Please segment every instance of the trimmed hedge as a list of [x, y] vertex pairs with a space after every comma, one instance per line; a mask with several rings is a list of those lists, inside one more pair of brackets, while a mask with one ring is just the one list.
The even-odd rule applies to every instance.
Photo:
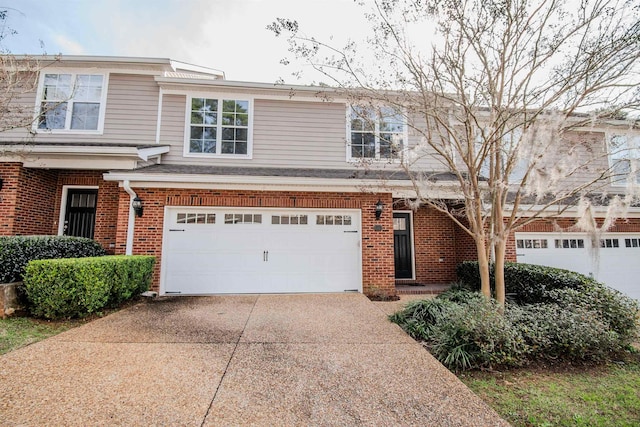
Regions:
[[[505, 263], [504, 273], [505, 277], [505, 290], [509, 299], [519, 304], [533, 304], [547, 301], [547, 292], [557, 289], [564, 289], [585, 290], [602, 284], [584, 275], [564, 269], [521, 263]], [[474, 261], [465, 261], [457, 266], [456, 271], [459, 282], [474, 290], [480, 290], [480, 278], [478, 262]], [[491, 263], [490, 270], [491, 287], [495, 290], [494, 267]]]
[[26, 265], [32, 260], [62, 258], [71, 258], [92, 257], [105, 255], [105, 251], [98, 243], [91, 239], [65, 236], [0, 236], [0, 283], [8, 283], [22, 280]]
[[115, 306], [137, 294], [148, 290], [152, 275], [155, 258], [151, 256], [105, 256], [97, 257], [66, 259], [35, 260], [28, 263], [24, 277], [24, 283], [30, 311], [35, 316], [50, 319], [80, 317], [100, 311], [104, 307]]

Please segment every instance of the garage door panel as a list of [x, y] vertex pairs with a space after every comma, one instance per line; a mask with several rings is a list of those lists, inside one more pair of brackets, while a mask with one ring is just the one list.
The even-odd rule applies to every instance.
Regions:
[[[586, 234], [578, 233], [516, 233], [516, 250], [518, 262], [556, 267], [578, 272], [594, 278], [636, 299], [640, 299], [640, 247], [626, 247], [627, 244], [632, 245], [632, 240], [626, 241], [628, 239], [640, 239], [640, 235], [628, 233], [606, 233], [601, 236], [601, 246], [595, 251], [590, 248], [590, 239]], [[556, 241], [564, 242], [568, 240], [572, 242], [581, 238], [585, 244], [583, 248], [565, 247], [561, 244], [557, 246]], [[547, 248], [541, 248], [539, 242], [536, 249], [532, 243], [546, 239]]]
[[[261, 209], [221, 208], [168, 208], [166, 212], [162, 280], [164, 292], [170, 293], [177, 292], [184, 294], [314, 292], [341, 292], [347, 290], [361, 290], [361, 252], [359, 211], [322, 210], [305, 210], [273, 211]], [[186, 218], [210, 218], [212, 223], [188, 224], [175, 223], [178, 216], [182, 221]], [[225, 223], [224, 218], [239, 218], [250, 223]], [[316, 215], [322, 215], [322, 224], [317, 224]], [[259, 222], [251, 223], [257, 217]]]
[[262, 292], [256, 284], [260, 283], [260, 275], [256, 272], [239, 272], [222, 271], [214, 273], [187, 273], [168, 276], [168, 283], [170, 284], [166, 291], [168, 293], [177, 293], [188, 295], [199, 295], [221, 293], [258, 293]]

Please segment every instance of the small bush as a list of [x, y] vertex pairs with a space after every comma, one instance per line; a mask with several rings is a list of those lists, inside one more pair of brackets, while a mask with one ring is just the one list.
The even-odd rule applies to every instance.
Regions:
[[436, 297], [437, 299], [446, 300], [450, 301], [455, 303], [464, 304], [475, 302], [486, 299], [481, 293], [460, 287], [456, 285], [454, 285], [446, 291], [440, 294]]
[[476, 292], [455, 289], [446, 292], [431, 300], [415, 301], [407, 305], [402, 311], [390, 316], [390, 320], [398, 324], [415, 339], [424, 341], [436, 358], [451, 369], [456, 370], [491, 367], [497, 365], [518, 365], [522, 363], [523, 355], [526, 351], [526, 345], [516, 330], [509, 325], [507, 319], [499, 313], [497, 304]]
[[428, 345], [435, 357], [449, 368], [455, 370], [459, 370], [475, 368], [490, 368], [496, 366], [517, 366], [522, 364], [527, 350], [526, 344], [517, 328], [513, 328], [508, 318], [504, 316], [499, 312], [497, 304], [493, 301], [483, 298], [474, 300], [466, 304], [459, 304], [453, 309], [447, 312], [448, 316], [432, 328], [432, 338]]
[[637, 338], [638, 325], [637, 320], [640, 313], [639, 302], [618, 291], [601, 284], [597, 283], [583, 290], [570, 289], [558, 289], [547, 292], [545, 297], [548, 302], [556, 304], [563, 310], [572, 310], [576, 308], [593, 313], [605, 324], [607, 328], [616, 333], [619, 345], [626, 346], [634, 342]]
[[148, 290], [151, 282], [155, 258], [151, 256], [119, 256], [115, 257], [108, 257], [117, 261], [114, 266], [114, 279], [112, 283], [111, 297], [109, 303], [111, 305], [116, 305]]
[[104, 249], [94, 240], [83, 238], [64, 236], [1, 236], [0, 241], [0, 283], [8, 283], [22, 280], [26, 265], [32, 260], [62, 258], [76, 258], [101, 256], [105, 254]]
[[418, 300], [409, 302], [403, 310], [392, 315], [388, 318], [393, 322], [399, 324], [406, 332], [416, 340], [425, 341], [431, 340], [432, 336], [432, 328], [446, 317], [449, 310], [454, 308], [456, 304], [448, 300], [435, 298], [435, 299]]
[[[598, 282], [584, 275], [567, 270], [530, 264], [518, 263], [505, 263], [505, 290], [510, 300], [518, 304], [532, 304], [547, 301], [546, 292], [558, 289], [572, 289], [581, 290], [589, 288]], [[458, 265], [456, 270], [459, 281], [475, 290], [480, 290], [480, 279], [478, 262], [472, 261], [467, 261]], [[490, 272], [491, 288], [495, 289], [494, 274], [494, 266], [490, 264]]]
[[579, 306], [569, 305], [562, 307], [556, 304], [535, 304], [518, 307], [509, 307], [506, 316], [528, 345], [528, 358], [533, 359], [543, 359], [573, 361], [577, 360], [586, 361], [600, 361], [605, 360], [612, 354], [622, 350], [622, 344], [617, 333], [609, 328], [607, 324], [601, 320], [598, 313]]
[[96, 312], [107, 306], [113, 306], [148, 288], [153, 270], [154, 258], [147, 256], [107, 256], [103, 257], [45, 260], [33, 260], [27, 265], [24, 279], [29, 308], [33, 315], [50, 319], [80, 317]]

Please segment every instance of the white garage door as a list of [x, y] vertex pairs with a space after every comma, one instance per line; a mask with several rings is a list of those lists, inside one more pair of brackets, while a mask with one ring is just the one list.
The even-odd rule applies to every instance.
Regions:
[[592, 277], [636, 299], [640, 299], [640, 234], [622, 233], [607, 233], [603, 235], [600, 244], [599, 250], [594, 252], [591, 248], [591, 241], [587, 235], [578, 233], [516, 233], [516, 250], [518, 262], [556, 267], [575, 271]]
[[162, 265], [161, 293], [186, 295], [232, 293], [340, 292], [349, 291], [361, 291], [361, 231], [359, 210], [305, 210], [167, 207], [165, 213]]

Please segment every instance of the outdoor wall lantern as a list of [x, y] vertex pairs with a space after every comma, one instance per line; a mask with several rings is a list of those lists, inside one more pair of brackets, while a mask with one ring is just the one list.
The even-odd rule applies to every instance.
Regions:
[[136, 196], [132, 201], [131, 205], [137, 217], [142, 217], [143, 213], [143, 211], [142, 200], [138, 197]]
[[383, 204], [381, 201], [382, 200], [378, 200], [375, 206], [375, 214], [376, 220], [379, 220], [381, 217], [383, 210], [384, 205]]

